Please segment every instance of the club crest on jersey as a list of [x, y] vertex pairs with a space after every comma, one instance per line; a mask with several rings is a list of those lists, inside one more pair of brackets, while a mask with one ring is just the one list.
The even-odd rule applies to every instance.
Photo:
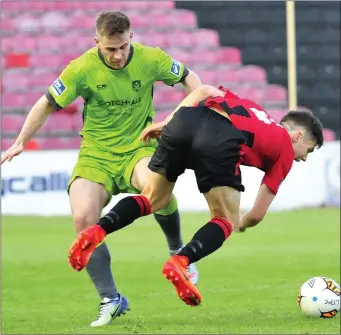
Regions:
[[134, 80], [136, 81], [132, 81], [132, 88], [136, 91], [138, 91], [141, 87], [141, 81], [139, 80]]
[[66, 87], [60, 78], [56, 79], [52, 85], [52, 89], [55, 94], [59, 96], [61, 96], [66, 89]]
[[173, 59], [173, 61], [171, 67], [170, 72], [178, 77], [180, 76], [181, 68], [181, 63]]

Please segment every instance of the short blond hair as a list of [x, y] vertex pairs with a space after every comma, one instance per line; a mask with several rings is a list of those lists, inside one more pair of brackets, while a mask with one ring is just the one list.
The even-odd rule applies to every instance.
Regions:
[[110, 37], [115, 35], [124, 33], [130, 30], [130, 21], [128, 17], [123, 13], [116, 11], [109, 11], [107, 12], [102, 12], [98, 17], [96, 21], [96, 30], [98, 35], [105, 37]]

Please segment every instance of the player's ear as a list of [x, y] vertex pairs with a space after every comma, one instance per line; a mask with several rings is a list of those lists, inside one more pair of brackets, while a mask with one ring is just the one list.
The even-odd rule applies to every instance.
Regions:
[[294, 143], [298, 142], [302, 137], [303, 139], [303, 135], [304, 135], [302, 131], [303, 130], [299, 130], [295, 131], [292, 135], [292, 139]]
[[130, 39], [131, 41], [134, 35], [133, 31], [130, 31]]
[[99, 40], [97, 36], [96, 36], [92, 39], [94, 39], [94, 41], [96, 44], [97, 46], [99, 44]]

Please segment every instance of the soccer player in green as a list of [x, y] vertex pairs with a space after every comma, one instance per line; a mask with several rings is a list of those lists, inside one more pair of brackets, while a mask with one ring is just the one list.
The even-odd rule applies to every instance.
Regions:
[[[156, 81], [163, 81], [166, 85], [183, 84], [188, 94], [201, 85], [199, 77], [179, 62], [173, 59], [159, 48], [153, 48], [132, 42], [133, 33], [130, 29], [130, 22], [127, 16], [119, 12], [104, 12], [97, 18], [96, 27], [95, 47], [89, 50], [69, 64], [54, 83], [50, 86], [46, 95], [42, 96], [32, 108], [15, 143], [4, 154], [0, 162], [9, 161], [24, 150], [24, 146], [43, 124], [52, 110], [60, 110], [73, 102], [80, 95], [85, 101], [83, 113], [84, 126], [81, 132], [82, 141], [77, 163], [73, 171], [68, 190], [73, 219], [77, 233], [99, 221], [103, 207], [108, 204], [112, 196], [122, 192], [140, 193], [146, 183], [148, 171], [147, 166], [157, 145], [155, 141], [145, 145], [139, 138], [144, 128], [151, 124], [155, 113], [152, 104], [153, 86]], [[112, 275], [110, 254], [105, 242], [96, 249], [87, 266], [87, 271], [101, 298], [98, 318], [90, 324], [94, 327], [107, 325], [116, 317], [125, 313], [130, 308], [127, 299], [118, 292]], [[175, 254], [180, 251], [183, 245], [181, 240], [179, 216], [174, 196], [168, 206], [159, 212], [155, 216], [167, 238], [170, 254]], [[195, 284], [198, 279], [197, 268], [193, 264], [188, 270], [189, 276]]]

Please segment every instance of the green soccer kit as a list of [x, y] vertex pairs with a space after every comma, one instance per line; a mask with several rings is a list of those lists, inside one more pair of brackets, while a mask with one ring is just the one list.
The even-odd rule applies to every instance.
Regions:
[[156, 141], [152, 141], [147, 147], [139, 138], [144, 128], [151, 123], [155, 113], [152, 103], [153, 93], [153, 86], [156, 81], [162, 81], [168, 85], [173, 85], [183, 80], [188, 73], [188, 69], [181, 63], [173, 59], [161, 49], [144, 46], [138, 43], [131, 43], [130, 52], [126, 66], [120, 70], [113, 69], [105, 63], [102, 55], [97, 47], [91, 49], [78, 58], [70, 62], [58, 78], [50, 87], [46, 96], [55, 109], [59, 110], [67, 106], [80, 96], [84, 99], [83, 119], [84, 125], [81, 132], [82, 142], [77, 162], [72, 174], [69, 186], [75, 178], [81, 177], [104, 185], [109, 195], [109, 202], [112, 195], [123, 192], [134, 193], [140, 193], [131, 186], [131, 178], [135, 165], [141, 158], [152, 155], [157, 145]]

